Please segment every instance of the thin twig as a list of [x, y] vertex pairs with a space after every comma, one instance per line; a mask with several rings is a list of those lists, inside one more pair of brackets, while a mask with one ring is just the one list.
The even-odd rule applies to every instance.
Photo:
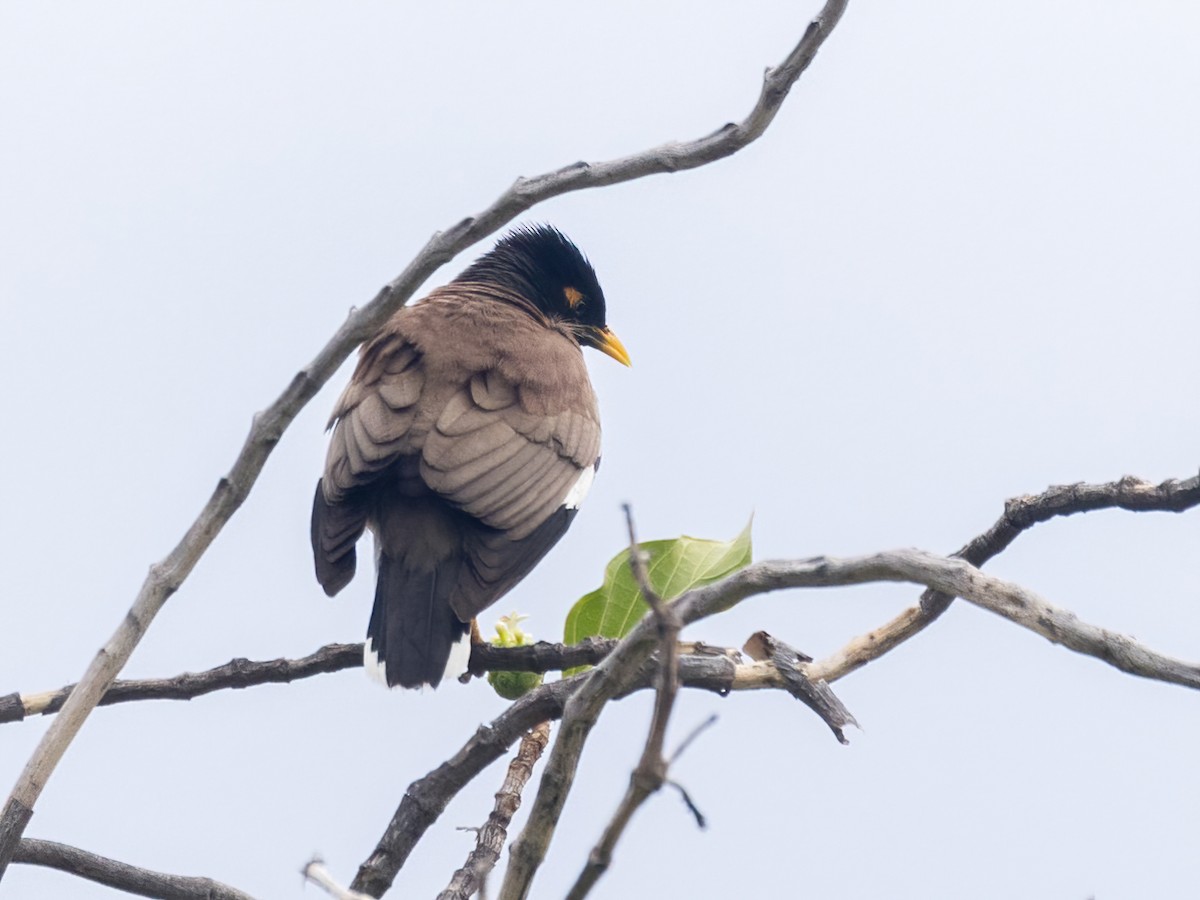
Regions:
[[672, 754], [669, 760], [669, 765], [673, 765], [699, 736], [718, 721], [718, 714], [711, 714], [691, 731], [678, 746]]
[[704, 830], [707, 826], [706, 818], [696, 805], [689, 793], [683, 785], [673, 780], [668, 779], [665, 784], [675, 788], [680, 794], [688, 810], [693, 816], [699, 829]]
[[[1008, 500], [1002, 516], [986, 531], [969, 542], [952, 555], [979, 567], [1003, 551], [1022, 533], [1053, 518], [1106, 509], [1119, 509], [1138, 512], [1157, 511], [1182, 512], [1200, 505], [1200, 475], [1183, 480], [1169, 479], [1156, 485], [1127, 475], [1118, 481], [1101, 484], [1076, 484], [1050, 487], [1039, 495], [1028, 495]], [[909, 608], [882, 626], [855, 638], [835, 653], [806, 667], [809, 677], [832, 682], [879, 658], [931, 625], [953, 601], [953, 595], [930, 588], [922, 594], [918, 605]]]
[[483, 827], [477, 830], [477, 842], [463, 866], [454, 873], [447, 887], [436, 900], [467, 900], [480, 891], [487, 876], [495, 866], [507, 837], [507, 829], [521, 802], [521, 794], [532, 773], [533, 768], [549, 741], [550, 725], [548, 721], [539, 724], [522, 738], [518, 752], [510, 764], [500, 790], [495, 795], [495, 806]]
[[567, 895], [567, 900], [582, 900], [609, 867], [617, 843], [637, 810], [650, 796], [661, 788], [666, 779], [668, 765], [663, 752], [666, 730], [679, 688], [679, 656], [678, 639], [683, 623], [670, 604], [664, 602], [651, 585], [645, 557], [638, 545], [631, 506], [624, 504], [630, 544], [630, 567], [657, 625], [659, 650], [661, 660], [652, 719], [641, 758], [633, 771], [625, 794], [600, 839], [590, 852], [587, 863]]
[[531, 178], [520, 178], [484, 211], [433, 235], [403, 271], [362, 308], [355, 310], [307, 366], [297, 373], [277, 399], [255, 417], [249, 433], [228, 474], [219, 479], [213, 494], [175, 548], [150, 570], [130, 610], [87, 669], [57, 718], [52, 722], [18, 778], [0, 816], [0, 880], [44, 788], [76, 734], [121, 671], [165, 602], [178, 590], [207, 549], [247, 497], [283, 432], [359, 343], [375, 332], [440, 266], [540, 202], [568, 192], [617, 184], [650, 175], [696, 168], [734, 154], [758, 138], [771, 123], [795, 81], [808, 66], [843, 12], [847, 0], [829, 0], [781, 66], [768, 72], [756, 106], [742, 123], [726, 125], [709, 135], [687, 143], [670, 143], [630, 156], [593, 164], [580, 162]]
[[311, 883], [319, 887], [336, 900], [373, 900], [365, 895], [340, 885], [327, 868], [323, 860], [318, 857], [314, 857], [300, 870], [306, 883]]
[[132, 894], [169, 900], [254, 900], [250, 895], [210, 878], [173, 875], [142, 868], [108, 858], [71, 846], [51, 841], [23, 838], [18, 844], [12, 862], [49, 867]]

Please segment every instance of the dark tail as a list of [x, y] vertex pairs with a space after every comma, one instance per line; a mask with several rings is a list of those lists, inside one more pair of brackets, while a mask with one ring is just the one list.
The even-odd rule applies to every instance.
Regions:
[[[427, 684], [436, 688], [445, 675], [452, 677], [464, 671], [469, 653], [469, 624], [461, 622], [450, 606], [449, 598], [456, 561], [446, 562], [430, 571], [411, 571], [401, 562], [385, 554], [379, 554], [376, 591], [368, 630], [364, 661], [369, 670], [374, 666], [376, 674], [381, 670], [387, 685], [414, 688]], [[446, 672], [451, 656], [455, 656], [453, 671]]]

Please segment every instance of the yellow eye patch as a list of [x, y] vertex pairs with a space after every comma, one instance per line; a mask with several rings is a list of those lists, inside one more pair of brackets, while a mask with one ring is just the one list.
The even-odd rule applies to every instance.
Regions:
[[584, 295], [579, 291], [573, 287], [568, 286], [564, 288], [564, 296], [569, 307], [573, 310], [577, 310], [584, 301]]

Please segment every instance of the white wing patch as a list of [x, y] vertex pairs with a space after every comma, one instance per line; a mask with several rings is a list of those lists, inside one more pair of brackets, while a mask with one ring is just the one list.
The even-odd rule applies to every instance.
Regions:
[[564, 497], [562, 505], [568, 509], [578, 509], [592, 486], [597, 467], [593, 464], [582, 471], [577, 479]]

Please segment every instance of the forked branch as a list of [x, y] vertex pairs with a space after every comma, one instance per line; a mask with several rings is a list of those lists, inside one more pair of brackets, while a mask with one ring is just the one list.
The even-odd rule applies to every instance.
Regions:
[[[1059, 517], [1106, 509], [1119, 509], [1138, 512], [1161, 511], [1177, 513], [1200, 506], [1200, 476], [1183, 479], [1171, 479], [1155, 484], [1127, 475], [1117, 481], [1101, 484], [1080, 483], [1051, 487], [1040, 494], [1008, 499], [1002, 516], [986, 531], [973, 539], [952, 555], [979, 567], [1002, 552], [1021, 534], [1038, 524]], [[883, 626], [856, 638], [834, 654], [809, 665], [807, 671], [811, 678], [834, 681], [880, 657], [926, 628], [940, 616], [954, 599], [952, 594], [929, 588], [922, 593], [919, 604], [906, 610]]]

